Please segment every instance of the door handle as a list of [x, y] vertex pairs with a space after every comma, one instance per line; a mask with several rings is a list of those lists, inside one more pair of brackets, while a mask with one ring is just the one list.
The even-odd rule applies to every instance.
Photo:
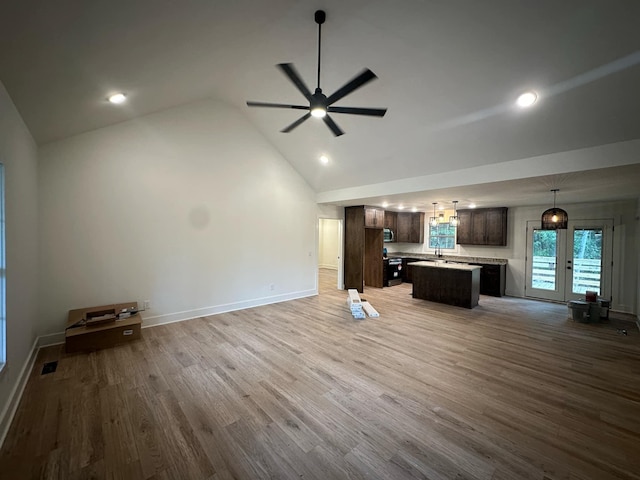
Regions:
[[569, 270], [570, 270], [573, 268], [570, 266], [565, 267]]

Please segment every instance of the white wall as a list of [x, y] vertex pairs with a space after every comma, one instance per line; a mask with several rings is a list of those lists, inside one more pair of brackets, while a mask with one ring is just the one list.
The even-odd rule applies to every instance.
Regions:
[[68, 309], [118, 302], [150, 300], [152, 309], [143, 314], [146, 324], [165, 322], [309, 295], [316, 293], [316, 224], [318, 211], [312, 190], [271, 145], [246, 120], [237, 109], [212, 101], [204, 101], [162, 112], [43, 146], [39, 155], [41, 290], [40, 335], [63, 331]]
[[319, 221], [319, 256], [318, 267], [323, 268], [333, 269], [337, 270], [339, 265], [339, 242], [340, 234], [339, 230], [340, 226], [340, 221], [336, 219], [327, 219], [321, 218]]
[[[640, 309], [638, 297], [639, 253], [638, 245], [640, 235], [636, 212], [639, 207], [636, 200], [627, 201], [570, 205], [561, 205], [567, 212], [570, 220], [610, 218], [614, 220], [613, 257], [614, 264], [613, 268], [612, 291], [613, 296], [612, 309], [630, 313], [638, 313]], [[509, 208], [507, 222], [508, 234], [507, 247], [459, 246], [454, 254], [475, 257], [499, 258], [508, 259], [506, 285], [506, 295], [524, 297], [525, 287], [526, 222], [530, 220], [539, 221], [541, 214], [548, 206], [542, 206]], [[425, 253], [433, 253], [433, 249], [427, 249], [426, 244], [385, 244], [390, 252]]]
[[37, 249], [38, 233], [37, 222], [38, 218], [37, 205], [37, 147], [1, 82], [0, 82], [0, 162], [5, 165], [6, 275], [6, 334], [7, 362], [0, 375], [0, 444], [4, 436], [18, 396], [23, 369], [27, 368], [36, 336], [37, 305]]

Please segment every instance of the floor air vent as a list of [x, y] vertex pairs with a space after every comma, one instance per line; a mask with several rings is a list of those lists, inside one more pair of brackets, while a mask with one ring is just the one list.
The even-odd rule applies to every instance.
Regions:
[[43, 375], [55, 372], [57, 367], [58, 361], [51, 361], [53, 362], [48, 362], [44, 364], [41, 374], [42, 375]]

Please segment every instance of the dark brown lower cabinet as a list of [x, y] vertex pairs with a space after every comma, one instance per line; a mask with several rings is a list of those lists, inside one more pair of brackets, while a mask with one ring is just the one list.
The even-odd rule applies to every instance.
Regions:
[[407, 265], [413, 262], [419, 261], [422, 259], [414, 258], [402, 258], [402, 279], [404, 283], [413, 283], [412, 274], [413, 267]]
[[461, 270], [450, 268], [442, 268], [434, 266], [413, 266], [413, 298], [417, 298], [467, 308], [472, 308], [477, 305], [479, 301], [480, 279], [480, 269], [470, 270]]
[[475, 263], [472, 265], [478, 265], [483, 267], [480, 274], [480, 294], [499, 297], [505, 295], [506, 281], [506, 265], [486, 264]]

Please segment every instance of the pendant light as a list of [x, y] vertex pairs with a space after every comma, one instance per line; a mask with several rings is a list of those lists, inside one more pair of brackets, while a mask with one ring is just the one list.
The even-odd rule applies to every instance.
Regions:
[[436, 215], [436, 208], [437, 202], [433, 202], [433, 217], [430, 217], [429, 222], [432, 227], [436, 227], [438, 224], [438, 218]]
[[560, 189], [552, 189], [551, 191], [554, 195], [554, 204], [553, 208], [544, 211], [541, 218], [541, 230], [548, 230], [567, 229], [568, 215], [566, 211], [556, 207], [556, 194]]
[[454, 209], [454, 215], [449, 217], [449, 225], [453, 227], [457, 227], [459, 224], [459, 218], [457, 214], [457, 210], [456, 206], [458, 202], [459, 201], [453, 201]]

